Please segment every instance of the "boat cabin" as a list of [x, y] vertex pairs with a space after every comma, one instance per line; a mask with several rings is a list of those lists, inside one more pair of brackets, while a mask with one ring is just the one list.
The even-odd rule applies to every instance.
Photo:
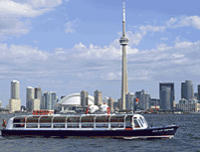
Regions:
[[56, 130], [60, 129], [67, 130], [73, 129], [81, 130], [102, 129], [106, 130], [125, 129], [144, 129], [148, 127], [148, 125], [146, 121], [142, 115], [136, 114], [85, 114], [81, 115], [38, 115], [16, 116], [9, 119], [6, 129], [29, 129], [27, 130], [34, 129], [51, 129]]

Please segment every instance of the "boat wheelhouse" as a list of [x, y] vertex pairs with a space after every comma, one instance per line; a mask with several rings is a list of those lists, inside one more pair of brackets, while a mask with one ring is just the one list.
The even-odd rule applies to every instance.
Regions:
[[145, 138], [168, 138], [173, 137], [178, 127], [174, 125], [163, 127], [159, 127], [149, 128], [147, 123], [145, 119], [142, 115], [138, 114], [83, 114], [79, 115], [33, 115], [17, 116], [10, 118], [6, 127], [2, 131], [2, 136], [43, 136], [47, 137], [54, 136], [67, 137], [74, 136], [105, 137], [110, 137]]

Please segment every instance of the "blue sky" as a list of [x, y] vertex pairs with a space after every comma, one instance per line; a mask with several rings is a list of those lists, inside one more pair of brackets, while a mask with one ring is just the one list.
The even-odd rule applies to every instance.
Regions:
[[[121, 35], [122, 5], [122, 0], [35, 0], [0, 0], [0, 7], [0, 98], [6, 106], [10, 97], [10, 81], [17, 78], [21, 83], [21, 97], [23, 105], [26, 99], [26, 94], [25, 90], [27, 86], [41, 87], [43, 91], [55, 91], [59, 96], [81, 91], [82, 89], [86, 90], [92, 95], [94, 90], [98, 89], [102, 91], [104, 96], [110, 96], [116, 98], [120, 98], [121, 78], [121, 49], [118, 41]], [[158, 87], [160, 82], [175, 82], [176, 100], [180, 99], [180, 83], [187, 79], [193, 81], [195, 91], [200, 77], [200, 41], [199, 37], [200, 33], [200, 4], [199, 0], [170, 0], [166, 1], [156, 0], [126, 0], [127, 10], [127, 35], [130, 40], [128, 50], [128, 63], [129, 89], [131, 93], [143, 89], [155, 97], [159, 97]]]

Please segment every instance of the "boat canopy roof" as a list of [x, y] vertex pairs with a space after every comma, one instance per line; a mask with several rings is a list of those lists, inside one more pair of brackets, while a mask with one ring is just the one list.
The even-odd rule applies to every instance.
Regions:
[[16, 116], [11, 119], [13, 119], [13, 123], [24, 123], [22, 122], [31, 123], [46, 123], [48, 122], [59, 123], [63, 122], [62, 123], [68, 122], [66, 123], [84, 122], [120, 122], [124, 122], [124, 120], [128, 117], [132, 117], [136, 118], [137, 117], [142, 117], [144, 120], [144, 118], [142, 115], [138, 114], [90, 114], [72, 115], [61, 115], [56, 114], [52, 115], [28, 115]]

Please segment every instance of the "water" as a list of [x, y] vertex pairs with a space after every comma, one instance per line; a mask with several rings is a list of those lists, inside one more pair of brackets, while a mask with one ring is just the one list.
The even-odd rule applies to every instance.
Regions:
[[[174, 138], [172, 139], [165, 139], [159, 140], [161, 139], [151, 140], [127, 140], [119, 139], [97, 138], [46, 138], [18, 138], [14, 137], [10, 138], [5, 138], [0, 136], [0, 152], [65, 152], [63, 151], [70, 152], [84, 152], [82, 151], [91, 152], [106, 152], [111, 151], [122, 152], [133, 151], [135, 152], [140, 151], [157, 152], [155, 151], [161, 152], [159, 151], [168, 152], [178, 151], [187, 152], [189, 151], [194, 152], [200, 152], [200, 115], [174, 115], [170, 114], [168, 115], [163, 114], [161, 115], [144, 115], [150, 125], [156, 126], [160, 126], [175, 123], [180, 126]], [[12, 115], [0, 115], [0, 120], [4, 118], [5, 119]]]

